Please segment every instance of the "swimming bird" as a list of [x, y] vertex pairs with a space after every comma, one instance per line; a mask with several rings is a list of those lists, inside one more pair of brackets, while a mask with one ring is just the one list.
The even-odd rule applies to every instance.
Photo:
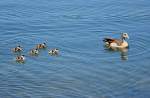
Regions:
[[121, 37], [120, 39], [108, 38], [104, 38], [104, 40], [103, 40], [105, 43], [105, 45], [112, 49], [119, 48], [119, 49], [122, 48], [127, 48], [128, 46], [128, 42], [126, 41], [127, 37], [129, 40], [129, 37], [127, 33], [123, 33], [122, 32]]
[[11, 50], [14, 52], [20, 52], [24, 49], [19, 45]]
[[47, 43], [42, 43], [44, 44], [39, 44], [35, 47], [38, 49], [43, 49], [47, 47], [46, 44]]
[[50, 50], [49, 51], [48, 53], [52, 55], [58, 55], [59, 51], [59, 49], [55, 48]]
[[37, 48], [35, 49], [31, 49], [29, 53], [29, 54], [34, 55], [38, 55], [39, 54], [39, 50]]
[[25, 55], [20, 55], [22, 56], [17, 56], [16, 59], [17, 62], [24, 62], [25, 60]]

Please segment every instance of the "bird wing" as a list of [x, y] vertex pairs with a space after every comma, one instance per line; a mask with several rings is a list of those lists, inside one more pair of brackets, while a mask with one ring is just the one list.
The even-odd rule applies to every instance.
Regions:
[[121, 45], [122, 43], [123, 42], [119, 39], [108, 38], [104, 38], [103, 40], [104, 42], [108, 42], [109, 44], [114, 43], [118, 44], [116, 45]]

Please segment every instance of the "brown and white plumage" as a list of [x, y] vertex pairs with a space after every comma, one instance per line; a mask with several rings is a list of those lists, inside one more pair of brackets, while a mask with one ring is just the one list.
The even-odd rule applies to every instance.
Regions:
[[23, 55], [19, 56], [17, 56], [16, 59], [17, 62], [24, 62], [25, 60], [25, 56]]
[[46, 44], [47, 43], [42, 43], [44, 44], [39, 44], [35, 47], [38, 49], [43, 49], [47, 47]]
[[20, 45], [12, 49], [13, 52], [21, 52], [23, 49]]
[[122, 33], [121, 38], [120, 39], [108, 38], [104, 38], [103, 42], [104, 41], [107, 47], [108, 46], [110, 48], [127, 48], [128, 46], [128, 42], [124, 40], [127, 38], [129, 38], [128, 34], [126, 33]]

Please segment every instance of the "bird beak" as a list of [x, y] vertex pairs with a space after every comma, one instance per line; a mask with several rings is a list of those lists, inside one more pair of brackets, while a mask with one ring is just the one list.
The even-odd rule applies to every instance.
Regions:
[[129, 39], [129, 36], [126, 37]]

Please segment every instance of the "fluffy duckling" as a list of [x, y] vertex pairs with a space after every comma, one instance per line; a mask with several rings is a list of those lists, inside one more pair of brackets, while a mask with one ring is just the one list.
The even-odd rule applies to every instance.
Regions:
[[33, 49], [28, 53], [31, 55], [38, 55], [39, 54], [39, 50], [36, 48], [37, 49]]
[[54, 49], [49, 50], [49, 52], [48, 53], [52, 55], [58, 55], [59, 51], [60, 50], [56, 48]]
[[13, 52], [21, 52], [23, 49], [20, 45], [12, 49]]
[[47, 43], [42, 43], [44, 44], [39, 44], [35, 47], [38, 49], [43, 49], [47, 47], [46, 44]]
[[25, 56], [23, 55], [19, 56], [17, 56], [16, 59], [17, 62], [24, 62], [25, 60]]
[[104, 38], [103, 42], [104, 41], [106, 45], [107, 47], [108, 45], [108, 47], [113, 49], [116, 48], [127, 48], [128, 46], [128, 42], [126, 41], [127, 37], [129, 40], [129, 37], [127, 33], [122, 33], [121, 38], [120, 39], [108, 38]]

